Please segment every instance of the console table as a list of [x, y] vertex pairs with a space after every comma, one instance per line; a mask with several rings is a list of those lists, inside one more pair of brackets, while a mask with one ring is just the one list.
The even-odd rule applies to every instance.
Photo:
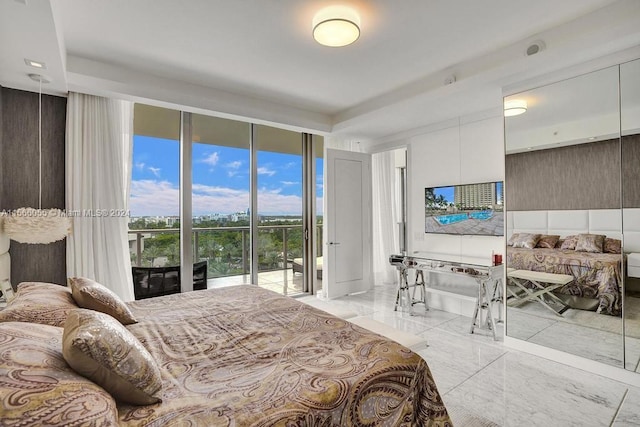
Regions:
[[[413, 315], [413, 305], [423, 304], [427, 312], [428, 304], [426, 293], [428, 284], [425, 280], [424, 272], [443, 274], [461, 275], [473, 278], [479, 286], [470, 331], [473, 335], [475, 328], [488, 329], [492, 331], [494, 340], [498, 340], [495, 333], [496, 323], [492, 313], [492, 303], [503, 303], [502, 288], [502, 281], [504, 273], [503, 265], [492, 266], [490, 261], [477, 258], [462, 258], [458, 260], [453, 260], [441, 255], [417, 252], [412, 255], [393, 255], [389, 256], [389, 262], [396, 267], [399, 273], [399, 282], [396, 297], [395, 311], [400, 306], [408, 309], [410, 314]], [[409, 270], [415, 270], [413, 284], [409, 280]], [[500, 309], [498, 318], [498, 322], [502, 321], [502, 314]], [[419, 288], [421, 297], [416, 298], [416, 292]]]

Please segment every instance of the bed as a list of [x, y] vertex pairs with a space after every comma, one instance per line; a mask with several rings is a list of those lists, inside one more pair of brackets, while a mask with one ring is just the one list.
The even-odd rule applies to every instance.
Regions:
[[[125, 304], [124, 311], [137, 322], [122, 326], [117, 313], [113, 317], [100, 312], [56, 303], [53, 293], [60, 294], [64, 304], [81, 301], [65, 287], [51, 291], [53, 284], [20, 284], [16, 299], [0, 315], [0, 399], [4, 407], [3, 423], [42, 424], [54, 419], [59, 424], [73, 424], [73, 417], [81, 417], [85, 425], [110, 425], [109, 417], [116, 417], [120, 426], [163, 426], [167, 425], [236, 426], [450, 426], [451, 422], [426, 362], [417, 354], [395, 342], [318, 309], [253, 285], [244, 285], [151, 298]], [[96, 329], [105, 334], [121, 328], [135, 339], [159, 374], [159, 384], [153, 395], [162, 402], [143, 405], [126, 403], [100, 393], [100, 387], [75, 373], [67, 364], [67, 345], [73, 342], [69, 324], [77, 325], [80, 315], [95, 316], [118, 325]], [[12, 311], [11, 305], [21, 303], [47, 312], [43, 315], [30, 316], [24, 306]], [[27, 305], [24, 297], [38, 290], [45, 292]], [[152, 372], [128, 365], [134, 376]], [[32, 322], [37, 319], [50, 321], [46, 325]], [[55, 391], [62, 385], [70, 387], [65, 390]], [[65, 354], [60, 354], [61, 341]]]
[[[620, 317], [622, 300], [621, 294], [622, 284], [621, 274], [622, 258], [621, 254], [607, 253], [593, 253], [557, 248], [524, 248], [507, 246], [507, 267], [518, 270], [527, 270], [550, 273], [571, 275], [574, 280], [555, 291], [557, 293], [582, 299], [593, 299], [596, 312]], [[571, 300], [566, 301], [575, 308], [584, 308], [584, 304], [572, 304]]]

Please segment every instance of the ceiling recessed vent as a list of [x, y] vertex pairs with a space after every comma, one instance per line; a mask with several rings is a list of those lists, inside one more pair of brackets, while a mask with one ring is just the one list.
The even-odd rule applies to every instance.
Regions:
[[527, 48], [525, 52], [526, 56], [531, 56], [536, 54], [545, 49], [545, 43], [542, 41], [536, 41], [527, 47]]

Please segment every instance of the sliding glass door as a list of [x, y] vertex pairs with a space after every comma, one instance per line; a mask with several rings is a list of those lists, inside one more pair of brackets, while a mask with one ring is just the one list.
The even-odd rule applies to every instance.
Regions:
[[198, 289], [252, 283], [289, 295], [313, 292], [316, 283], [303, 268], [307, 259], [317, 259], [321, 266], [316, 278], [321, 279], [322, 231], [322, 138], [310, 135], [267, 126], [150, 106], [136, 104], [134, 122], [135, 129], [130, 207], [131, 215], [129, 239], [133, 266], [156, 268], [172, 267], [181, 273], [183, 290], [189, 290], [193, 271], [193, 288]]
[[249, 212], [251, 203], [250, 190], [250, 124], [243, 122], [196, 114], [192, 114], [192, 201], [193, 261], [200, 266], [206, 265], [207, 278], [214, 284], [219, 286], [230, 284], [249, 283], [251, 259], [250, 253]]
[[302, 272], [293, 271], [294, 263], [302, 265], [302, 253], [303, 241], [302, 218], [303, 207], [302, 192], [303, 166], [302, 157], [302, 138], [300, 133], [261, 125], [254, 125], [254, 142], [257, 152], [256, 170], [257, 180], [257, 219], [258, 285], [262, 286], [286, 295], [297, 294], [304, 292]]

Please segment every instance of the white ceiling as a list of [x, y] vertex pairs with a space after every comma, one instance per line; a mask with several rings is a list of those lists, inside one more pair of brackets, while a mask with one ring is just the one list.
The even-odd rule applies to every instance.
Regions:
[[[45, 73], [53, 80], [44, 90], [61, 95], [70, 90], [129, 99], [226, 117], [245, 118], [261, 123], [278, 123], [285, 127], [369, 141], [385, 141], [402, 132], [466, 114], [501, 106], [502, 87], [640, 44], [640, 1], [636, 0], [367, 0], [342, 0], [361, 14], [361, 38], [346, 48], [328, 48], [316, 44], [311, 37], [311, 20], [317, 9], [335, 2], [326, 0], [3, 0], [0, 4], [0, 86], [37, 91], [37, 85], [25, 76], [34, 70], [25, 65], [24, 58], [47, 62]], [[525, 57], [526, 46], [541, 38], [548, 47], [536, 56]], [[445, 77], [455, 75], [456, 83], [445, 86]]]

